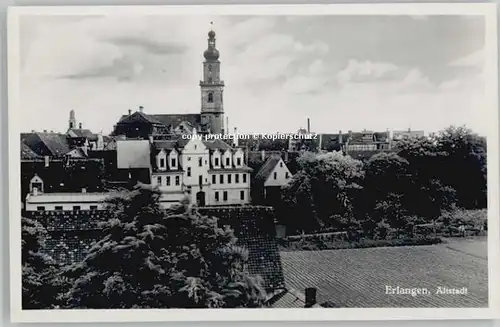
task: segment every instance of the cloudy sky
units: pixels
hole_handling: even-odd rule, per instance
[[[487,121],[481,113],[484,109],[483,61],[485,40],[484,21],[483,17],[437,16],[208,16],[132,16],[23,16],[20,20],[21,107],[25,131],[45,129],[66,132],[70,108],[75,110],[77,119],[87,128],[108,133],[121,115],[142,105],[146,113],[198,113],[200,109],[200,92],[198,84],[202,73],[202,54],[207,45],[207,33],[213,20],[222,64],[221,74],[226,84],[224,103],[231,131],[235,126],[242,132],[260,132],[293,131],[306,126],[306,118],[310,117],[312,130],[318,132],[332,132],[363,129],[383,131],[412,128],[431,132],[453,124],[466,125],[480,133],[485,133]]]

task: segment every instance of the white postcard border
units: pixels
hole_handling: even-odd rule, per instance
[[[7,20],[8,32],[8,73],[9,171],[9,203],[11,322],[125,322],[168,321],[270,321],[385,320],[487,319],[498,318],[500,283],[500,247],[499,200],[498,83],[497,30],[496,5],[492,3],[470,3],[422,4],[399,3],[397,4],[346,4],[324,5],[224,5],[202,6],[198,5],[180,6],[119,6],[9,7]],[[486,95],[490,126],[487,137],[488,143],[488,256],[489,308],[394,308],[284,309],[165,309],[101,310],[22,310],[21,291],[21,238],[20,167],[19,156],[20,150],[19,137],[22,118],[19,109],[19,16],[24,15],[156,15],[481,15],[485,17],[486,33],[485,91]]]

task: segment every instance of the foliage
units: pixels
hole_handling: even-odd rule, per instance
[[[43,253],[44,242],[47,235],[45,228],[35,220],[23,217],[22,221],[22,303],[23,309],[47,309],[57,307],[60,302],[60,294],[65,284],[65,280],[58,274],[59,268],[49,256]]]
[[[281,220],[293,232],[347,231],[355,238],[358,228],[364,234],[373,237],[390,237],[390,232],[383,236],[385,223],[388,231],[395,230],[397,235],[401,232],[410,235],[414,233],[414,225],[434,222],[444,213],[460,208],[468,210],[486,208],[486,140],[464,127],[451,127],[427,137],[404,139],[394,145],[394,152],[384,152],[373,155],[363,164],[338,152],[323,154],[305,153],[296,160],[298,169],[290,183],[282,189],[286,210],[280,210]]]
[[[289,223],[294,229],[308,231],[315,229],[343,223],[332,219],[338,215],[351,219],[353,214],[353,204],[352,199],[354,195],[361,188],[360,183],[363,177],[362,162],[345,156],[337,152],[324,154],[306,153],[297,159],[299,170],[293,177],[289,184],[283,188],[284,201],[290,211],[286,214],[290,217],[302,217],[298,219],[288,219]]]
[[[68,294],[68,307],[77,308],[201,308],[256,307],[262,306],[266,295],[258,279],[250,277],[247,273],[246,268],[248,253],[235,245],[236,241],[232,230],[219,228],[216,219],[199,214],[186,198],[182,203],[165,212],[160,209],[158,201],[160,194],[157,190],[139,185],[134,190],[108,200],[109,220],[103,224],[104,236],[91,250],[85,260],[73,267],[71,273],[75,278],[74,285]]]
[[[379,239],[375,239],[363,238],[357,241],[353,241],[343,240],[319,238],[296,241],[281,242],[281,251],[311,251],[326,250],[349,249],[361,248],[384,247],[413,246],[438,244],[442,242],[441,238],[437,237],[426,236],[424,237],[408,237],[397,239],[387,239],[383,238]]]

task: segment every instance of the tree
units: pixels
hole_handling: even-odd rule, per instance
[[[289,209],[289,217],[294,220],[293,226],[300,226],[304,230],[339,225],[339,221],[331,221],[331,217],[342,216],[351,219],[353,215],[354,198],[360,188],[360,183],[363,177],[362,163],[349,157],[337,152],[322,154],[306,153],[297,159],[298,171],[287,186],[283,187],[283,198]]]
[[[60,297],[64,281],[59,275],[59,266],[53,261],[51,257],[42,252],[47,232],[43,226],[37,221],[22,217],[22,303],[23,309],[43,309],[56,308],[60,302]]]
[[[104,234],[103,239],[93,246],[85,260],[74,267],[71,272],[76,278],[74,285],[68,295],[69,306],[73,308],[213,308],[236,307],[258,307],[263,305],[266,295],[258,279],[249,276],[246,269],[248,253],[235,245],[236,239],[232,230],[219,228],[216,219],[200,215],[186,197],[181,204],[165,212],[159,206],[160,193],[156,190],[139,184],[134,190],[109,198],[106,209],[110,216],[108,221],[103,224]]]
[[[485,208],[487,203],[487,167],[486,160],[487,156],[486,147],[486,139],[474,133],[469,129],[463,126],[459,127],[451,126],[438,133],[436,137],[436,145],[439,151],[446,152],[447,155],[444,166],[447,167],[441,171],[440,178],[444,184],[449,185],[455,189],[458,203],[461,206],[468,209],[479,208]]]

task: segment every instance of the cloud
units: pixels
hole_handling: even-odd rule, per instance
[[[479,50],[457,59],[449,63],[449,66],[454,67],[466,67],[482,69],[484,64],[485,58],[485,53],[484,49],[480,49],[482,50]]]
[[[60,78],[67,79],[78,79],[101,78],[115,78],[119,81],[130,81],[135,77],[140,75],[144,68],[140,63],[135,62],[128,57],[124,56],[124,57],[114,59],[109,65],[101,67],[94,68],[84,71],[78,73],[60,76]]]
[[[172,55],[183,54],[186,50],[186,46],[180,44],[160,42],[143,37],[120,36],[120,37],[109,38],[105,41],[118,46],[123,47],[136,47],[141,49],[148,53],[156,55]]]
[[[69,18],[57,23],[49,16],[25,23],[30,26],[22,37],[27,45],[20,50],[25,59],[21,77],[21,107],[26,118],[25,129],[51,129],[65,131],[69,109],[76,109],[77,119],[93,130],[109,132],[119,117],[130,109],[143,105],[147,113],[200,113],[200,91],[198,83],[202,74],[202,54],[206,47],[209,22],[214,21],[218,48],[221,54],[221,75],[226,84],[224,95],[225,114],[229,119],[231,129],[236,126],[242,132],[294,131],[305,126],[306,118],[311,117],[313,130],[319,132],[367,129],[382,130],[408,127],[435,130],[453,123],[466,123],[479,130],[484,127],[484,115],[480,115],[483,88],[482,79],[476,72],[477,60],[457,60],[478,51],[484,44],[482,19],[463,19],[459,17],[429,17],[426,21],[404,16],[385,17],[377,16],[301,16],[291,17],[269,16],[151,16],[131,15],[126,18],[114,16],[75,21]]]
[[[371,82],[379,80],[385,77],[390,73],[398,70],[399,68],[395,65],[390,63],[386,63],[365,61],[361,62],[353,59],[348,61],[347,66],[337,74],[337,80],[341,85],[352,82],[362,83],[363,82]]]

